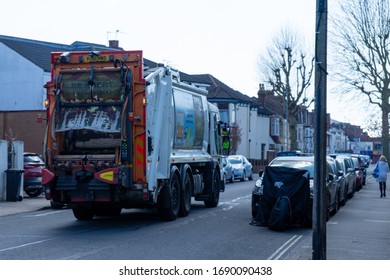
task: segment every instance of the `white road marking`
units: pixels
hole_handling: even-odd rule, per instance
[[[365,221],[371,222],[386,223],[390,223],[390,221],[386,220],[377,220],[365,219]]]
[[[280,259],[281,256],[289,249],[301,238],[302,238],[302,235],[294,235],[294,236],[281,246],[275,253],[270,256],[267,260],[276,260]]]
[[[46,242],[51,240],[53,239],[44,239],[46,240],[42,240],[34,242],[24,244],[17,246],[1,249],[0,248],[0,252],[8,251],[21,248],[29,246],[38,244]]]
[[[63,210],[53,211],[41,214],[29,215],[23,216],[26,217],[38,217],[51,215],[61,213],[69,210],[67,209],[65,210]]]

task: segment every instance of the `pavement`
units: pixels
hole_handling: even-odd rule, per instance
[[[15,214],[31,212],[43,209],[51,208],[50,203],[50,201],[45,199],[44,194],[34,198],[29,197],[26,195],[24,196],[22,201],[12,202],[14,201],[0,201],[0,216],[4,216],[15,215]]]
[[[341,207],[338,213],[331,217],[326,226],[326,260],[390,260],[390,173],[387,185],[387,198],[380,198],[379,186],[371,175],[367,175],[367,180],[366,184],[360,191],[355,193],[352,199],[348,200],[345,206]],[[26,195],[23,200],[19,202],[0,201],[0,216],[5,216],[14,215],[20,213],[31,212],[43,209],[50,208],[50,202],[42,195],[35,198],[30,198]],[[291,260],[311,260],[313,255],[312,240],[312,235],[302,240],[292,254],[287,258]],[[373,165],[368,169],[367,174],[371,174],[373,169]]]
[[[347,202],[335,215],[330,218],[326,225],[326,260],[390,260],[390,173],[387,182],[387,197],[381,198],[380,195],[379,185],[371,175],[375,165],[371,165],[367,172],[367,178],[366,185],[351,198]],[[309,260],[313,258],[312,237],[304,241],[301,249],[294,259]]]

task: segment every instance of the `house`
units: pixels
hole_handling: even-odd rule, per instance
[[[238,140],[234,140],[234,136],[230,137],[233,141],[237,141],[240,143],[233,143],[233,153],[243,155],[253,162],[256,160],[265,161],[269,158],[268,154],[270,150],[274,150],[274,142],[270,135],[270,121],[272,113],[259,104],[254,100],[238,91],[231,88],[210,74],[192,75],[181,73],[181,80],[185,82],[207,90],[208,92],[207,98],[210,102],[215,104],[219,108],[221,115],[221,121],[228,123],[232,130],[236,131]]]
[[[0,64],[0,95],[2,99],[0,106],[0,139],[11,140],[19,140],[25,143],[25,151],[41,153],[45,130],[45,122],[38,122],[45,118],[46,111],[44,107],[46,92],[43,85],[50,80],[50,52],[115,50],[120,49],[118,41],[110,41],[109,46],[77,41],[69,45],[39,41],[0,35],[0,50],[2,57]],[[252,98],[230,87],[210,74],[203,74],[191,75],[181,72],[181,81],[208,90],[207,98],[220,109],[222,121],[229,124],[234,141],[233,152],[244,155],[253,162],[260,161],[258,165],[264,165],[276,152],[289,149],[288,125],[285,117],[285,110],[280,96],[275,96],[273,92],[265,89],[264,85],[260,84],[257,98]],[[303,109],[297,114],[297,136],[299,149],[306,153],[312,153],[314,149],[314,134],[313,113]],[[157,67],[157,63],[144,58],[145,67]],[[333,145],[345,145],[341,143],[334,144],[332,131],[328,135],[328,144],[332,141]],[[355,143],[356,137],[348,137]]]
[[[290,134],[288,122],[286,118],[287,110],[284,105],[285,103],[282,96],[275,95],[275,93],[271,90],[266,90],[264,84],[260,84],[259,86],[257,102],[272,113],[271,124],[271,137],[275,142],[275,146],[274,148],[277,152],[290,150]],[[314,116],[313,112],[309,112],[306,107],[300,106],[297,114],[296,115],[296,120],[297,146],[300,151],[304,153],[313,153],[314,147]]]
[[[44,119],[45,113],[44,102],[46,95],[43,85],[50,80],[50,52],[80,51],[96,51],[119,48],[118,42],[111,41],[108,47],[102,45],[77,41],[70,45],[52,43],[0,35],[0,49],[5,58],[0,63],[0,93],[4,100],[0,105],[0,139],[16,139],[24,142],[26,151],[41,153],[45,129],[44,122],[38,122],[40,115]],[[266,159],[268,150],[273,147],[273,140],[269,138],[269,121],[270,113],[247,96],[233,89],[209,74],[191,75],[181,72],[182,81],[208,90],[208,99],[220,108],[223,121],[239,131],[240,141],[237,145],[235,152],[254,159]],[[144,58],[145,67],[155,67],[159,64]]]
[[[46,113],[44,102],[46,98],[46,92],[43,85],[50,80],[50,53],[53,52],[103,50],[117,48],[77,41],[70,45],[60,44],[26,39],[0,35],[0,53],[2,54],[0,64],[0,94],[1,98],[0,107],[0,139],[11,140],[19,140],[24,142],[24,150],[42,154],[42,147],[45,130],[45,123],[39,121],[44,118]],[[115,47],[115,41],[113,43]]]

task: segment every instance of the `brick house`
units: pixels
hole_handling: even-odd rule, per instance
[[[77,41],[70,45],[59,44],[26,39],[0,35],[0,53],[2,54],[0,62],[0,94],[1,98],[0,107],[0,139],[11,140],[18,140],[24,142],[24,150],[41,154],[45,130],[45,120],[38,124],[37,116],[40,115],[44,118],[46,113],[44,105],[44,101],[46,97],[46,92],[43,85],[50,80],[50,52],[81,51],[114,49],[102,45],[86,43]]]

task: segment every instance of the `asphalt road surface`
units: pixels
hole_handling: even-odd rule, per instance
[[[219,205],[215,208],[206,208],[202,202],[193,201],[192,208],[189,216],[178,219],[172,222],[161,221],[154,210],[142,210],[136,209],[124,210],[119,217],[100,217],[90,221],[76,221],[70,208],[58,210],[50,209],[10,216],[0,217],[0,259],[5,260],[255,260],[296,259],[296,255],[312,235],[311,229],[305,228],[293,228],[283,232],[277,232],[271,231],[267,228],[250,226],[249,222],[251,218],[251,190],[256,180],[251,181],[228,183],[225,192],[221,193]]]

